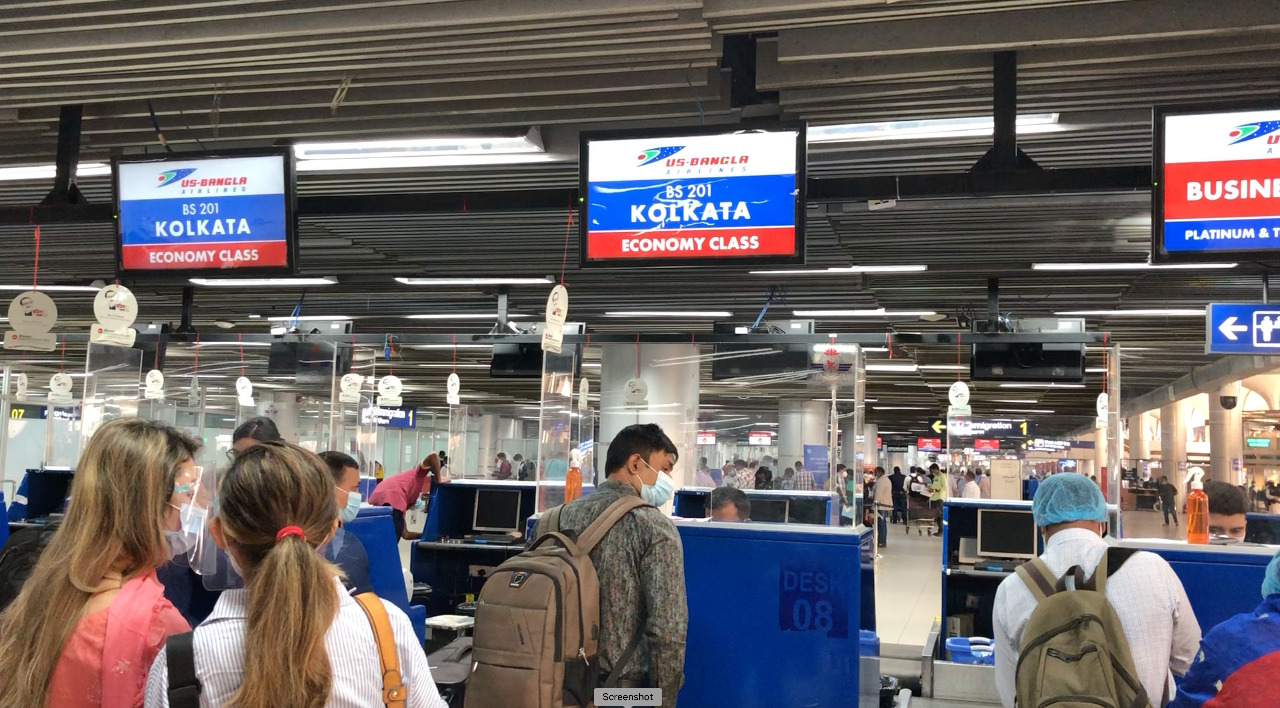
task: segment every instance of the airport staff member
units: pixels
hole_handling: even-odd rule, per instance
[[[392,517],[398,539],[415,540],[416,536],[410,532],[406,532],[405,523],[405,514],[409,508],[415,506],[422,495],[430,493],[432,476],[439,478],[441,464],[437,453],[431,453],[416,467],[393,476],[379,483],[370,495],[369,504],[376,506],[390,506],[392,510]],[[448,480],[438,479],[442,482]]]
[[[721,487],[713,490],[711,494],[711,518],[716,521],[743,522],[750,520],[750,502],[744,492],[734,487]]]
[[[623,516],[589,553],[599,577],[600,595],[599,604],[600,629],[598,653],[602,681],[616,668],[621,668],[621,688],[661,688],[663,708],[675,708],[682,683],[688,618],[681,539],[672,520],[659,509],[642,506]],[[609,446],[606,459],[607,478],[592,494],[563,505],[560,515],[560,530],[579,535],[622,496],[639,497],[656,508],[668,502],[675,487],[669,475],[679,457],[675,445],[658,425],[631,425],[618,432]],[[637,649],[628,663],[621,667],[617,664],[632,645]],[[534,539],[545,534],[545,515],[535,528]]]
[[[1280,703],[1280,687],[1276,686],[1275,677],[1280,670],[1280,553],[1269,564],[1261,587],[1262,603],[1252,612],[1236,615],[1213,628],[1203,638],[1197,658],[1178,687],[1177,695],[1168,708],[1200,708],[1207,706],[1225,708],[1270,708]]]
[[[1106,582],[1105,593],[1123,628],[1140,682],[1155,706],[1163,706],[1176,689],[1170,672],[1185,674],[1195,656],[1202,633],[1183,587],[1167,561],[1150,552],[1136,552]],[[1035,524],[1046,539],[1044,553],[1040,556],[1057,578],[1078,565],[1091,577],[1108,546],[1101,536],[1107,525],[1107,507],[1098,486],[1081,474],[1057,474],[1039,484],[1032,507]],[[1001,582],[995,597],[993,615],[996,687],[1005,708],[1015,708],[1016,670],[1025,627],[1037,602],[1018,575],[1010,575]]]
[[[1240,488],[1225,482],[1215,481],[1204,482],[1204,490],[1208,498],[1209,516],[1209,530],[1210,536],[1228,537],[1243,542],[1246,533],[1248,502],[1244,491]]]

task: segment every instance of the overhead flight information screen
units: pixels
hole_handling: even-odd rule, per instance
[[[121,158],[116,162],[114,172],[117,214],[117,268],[122,277],[179,271],[184,275],[196,273],[293,273],[296,249],[293,209],[295,189],[292,156],[286,148],[269,154],[214,156],[200,153],[179,158]]]
[[[770,128],[712,132],[702,129],[671,132],[584,134],[580,147],[581,205],[581,250],[583,266],[672,265],[715,265],[725,263],[802,263],[806,138],[804,126],[775,126]]]
[[[1225,111],[1167,109],[1156,111],[1152,256],[1154,261],[1194,261],[1247,259],[1280,260],[1280,108]]]

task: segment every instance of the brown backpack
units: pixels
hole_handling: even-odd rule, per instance
[[[473,646],[473,668],[466,695],[465,708],[594,708],[594,690],[600,686],[598,657],[600,585],[589,553],[619,520],[636,508],[652,506],[638,498],[626,496],[613,503],[575,541],[558,531],[560,506],[547,512],[549,532],[539,537],[527,551],[502,563],[487,579],[477,602]],[[604,686],[614,686],[639,644],[638,635],[615,665]]]

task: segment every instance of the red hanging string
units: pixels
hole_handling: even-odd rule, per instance
[[[565,284],[565,275],[567,264],[567,257],[570,240],[570,235],[573,223],[573,217],[574,213],[572,207],[572,203],[569,204],[565,238],[562,260],[562,269],[560,279],[560,284]]]
[[[33,291],[37,291],[39,258],[40,250],[40,229],[39,225],[36,225],[34,230],[35,250],[33,269]]]
[[[239,348],[240,360],[240,375],[241,377],[245,376],[244,364],[243,337],[243,333],[238,333]]]
[[[888,349],[889,359],[892,361],[893,357],[892,332],[886,332],[886,345]]]
[[[193,379],[198,375],[199,355],[199,348],[200,336],[197,332],[195,343],[195,350],[193,368]]]

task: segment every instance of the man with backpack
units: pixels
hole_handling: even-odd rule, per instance
[[[607,477],[592,494],[546,512],[537,523],[530,549],[500,565],[485,583],[477,603],[473,656],[475,665],[468,688],[466,708],[515,708],[588,706],[596,688],[661,688],[663,708],[674,708],[682,684],[688,614],[684,581],[682,545],[673,521],[660,510],[675,490],[670,474],[678,457],[677,448],[658,425],[632,425],[620,431],[609,446],[606,462]],[[545,627],[541,635],[533,627]]]
[[[1107,508],[1098,486],[1080,474],[1057,474],[1039,484],[1032,507],[1035,523],[1045,538],[1044,553],[1004,580],[996,593],[993,614],[996,686],[1005,708],[1052,705],[1055,698],[1073,696],[1071,705],[1165,706],[1175,689],[1170,673],[1185,674],[1195,656],[1202,633],[1182,585],[1167,562],[1155,554],[1110,546],[1102,537],[1107,527]]]

